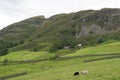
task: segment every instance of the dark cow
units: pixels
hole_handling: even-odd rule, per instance
[[[79,72],[76,72],[72,75],[75,76],[79,75]]]

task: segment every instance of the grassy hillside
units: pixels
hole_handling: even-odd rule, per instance
[[[60,14],[52,16],[51,17],[46,19],[42,16],[33,17],[14,24],[10,25],[2,30],[0,32],[0,79],[3,78],[9,80],[120,80],[120,76],[119,74],[120,70],[119,65],[120,67],[119,61],[120,63],[120,27],[120,9],[115,9],[103,8],[105,9],[97,10],[87,10],[81,11],[74,13],[64,14]],[[87,70],[89,73],[86,75],[73,76],[74,72],[79,72],[83,70]],[[81,45],[83,46],[78,48],[77,44],[83,44]],[[66,46],[71,48],[66,49],[63,47],[67,47]]]
[[[33,17],[19,22],[12,24],[6,27],[0,31],[0,40],[2,40],[10,42],[20,41],[23,40],[24,42],[24,40],[29,38],[34,31],[39,27],[40,27],[40,25],[44,22],[45,18],[42,16],[36,16],[38,17]]]
[[[112,54],[116,53],[120,53],[120,42],[117,42],[109,43],[109,41],[108,41],[104,43],[99,45],[100,46],[90,47],[81,49],[72,54],[65,55],[65,57],[68,56],[79,56],[83,55],[96,54],[107,54],[114,53]],[[110,40],[110,42],[111,42],[111,41]]]
[[[63,50],[65,49],[61,50],[60,50],[55,53],[50,53],[47,51],[40,51],[36,52],[32,51],[22,51],[12,52],[6,55],[0,57],[0,60],[8,59],[9,60],[27,60],[42,59],[50,59],[48,58],[53,57],[56,55],[54,54],[58,54],[58,55],[63,53],[64,55],[60,57],[66,57],[75,56],[79,56],[93,54],[109,54],[120,53],[120,43],[119,41],[111,40],[106,42],[105,42],[96,46],[92,47],[83,48],[72,53],[68,52],[71,50]]]
[[[4,41],[5,43],[9,42],[13,42],[9,44],[18,44],[14,46],[13,45],[10,51],[31,50],[37,48],[38,52],[40,50],[44,50],[49,51],[47,50],[53,49],[53,51],[61,49],[65,48],[63,47],[66,46],[71,46],[71,48],[75,48],[77,44],[81,43],[84,47],[89,46],[93,46],[95,45],[111,39],[120,40],[120,17],[120,9],[116,9],[104,8],[100,10],[86,10],[80,11],[75,13],[63,14],[54,15],[49,18],[46,19],[42,16],[33,17],[22,21],[11,25],[7,27],[0,31],[0,40]],[[18,43],[22,43],[22,45],[20,44]]]
[[[49,80],[47,79],[52,80],[119,80],[120,78],[119,72],[120,72],[119,66],[120,58],[116,58],[103,60],[90,62],[84,63],[85,60],[88,60],[101,58],[105,57],[116,56],[116,54],[115,55],[99,56],[92,56],[73,58],[69,59],[66,57],[71,57],[92,54],[108,54],[120,53],[120,48],[119,50],[120,44],[120,42],[112,41],[108,41],[95,47],[91,47],[79,50],[74,53],[65,55],[65,56],[61,56],[61,59],[54,60],[50,60],[39,62],[29,63],[17,64],[19,63],[4,65],[0,66],[0,76],[2,76],[14,74],[25,72],[27,72],[27,74],[22,76],[17,77],[8,79],[9,80]],[[35,52],[25,51],[22,51],[18,52],[13,52],[7,55],[0,57],[0,60],[6,59],[13,60],[33,60],[47,58],[54,55],[54,53],[42,52]],[[73,73],[77,71],[81,71],[83,70],[87,70],[89,71],[88,75],[85,75],[73,76]],[[63,57],[67,58],[65,59],[63,59]],[[117,55],[118,57],[120,54]],[[0,64],[2,64],[1,62]]]
[[[27,75],[11,79],[8,80],[22,80],[20,79],[27,80],[49,80],[47,79],[52,80],[81,80],[79,79],[84,80],[118,80],[120,79],[119,70],[120,72],[119,65],[120,67],[119,63],[120,59],[116,59],[101,61],[89,63],[82,63],[82,60],[80,59],[73,59],[75,60],[66,61],[62,61],[48,62],[44,63],[44,67],[40,65],[42,63],[36,64],[35,63],[34,68],[32,65],[32,67],[34,71],[30,73]],[[83,70],[88,70],[89,72],[89,74],[87,75],[82,75],[74,77],[73,74],[76,71],[81,71]],[[49,64],[53,66],[53,68],[51,68],[50,69]],[[31,68],[27,66],[28,67],[23,69],[29,70],[27,69],[29,68]],[[24,64],[23,66],[25,66]]]
[[[10,60],[11,62],[11,60],[14,61],[29,60],[34,60],[45,59],[49,59],[49,58],[54,56],[54,54],[53,53],[49,53],[44,51],[38,52],[24,51],[20,51],[16,52],[12,52],[7,55],[3,56],[0,57],[0,61],[4,61],[6,59]]]

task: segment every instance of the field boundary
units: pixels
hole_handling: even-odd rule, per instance
[[[13,74],[1,77],[0,76],[0,80],[4,80],[16,77],[21,76],[28,74],[27,72],[21,72],[23,73]]]
[[[93,54],[85,55],[77,56],[65,57],[60,57],[56,59],[58,60],[63,60],[68,59],[81,58],[86,57],[99,56],[119,56],[120,54],[120,53],[113,53],[109,54]]]
[[[43,61],[49,61],[49,60],[69,60],[69,59],[74,59],[75,58],[93,57],[93,56],[106,56],[105,58],[107,57],[107,58],[109,58],[108,56],[111,56],[110,58],[112,58],[113,57],[114,58],[114,56],[120,56],[120,53],[111,53],[111,54],[89,54],[89,55],[81,55],[81,56],[71,56],[71,57],[58,57],[53,59],[40,59],[40,60],[10,61],[8,60],[8,61],[0,61],[0,66],[9,65],[11,64],[12,65],[12,64],[28,64],[28,63],[43,62]],[[85,60],[84,62],[90,62],[91,61],[91,62],[97,60],[97,59]],[[101,59],[101,58],[100,58]],[[99,60],[99,59],[98,59]]]
[[[93,59],[86,60],[82,61],[85,63],[88,62],[92,62],[97,61],[110,59],[120,58],[120,56],[107,56],[109,57],[105,57]]]

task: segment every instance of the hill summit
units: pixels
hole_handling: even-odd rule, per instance
[[[39,16],[30,18],[13,24],[8,26],[0,31],[0,40],[1,40],[0,44],[5,44],[6,46],[4,47],[6,47],[12,51],[25,50],[56,50],[64,48],[64,46],[69,46],[72,48],[76,48],[77,43],[78,44],[82,44],[84,48],[85,47],[88,46],[92,46],[103,42],[107,40],[113,39],[120,40],[120,9],[114,8],[113,9],[109,8],[104,8],[100,10],[85,10],[74,13],[64,14],[60,14],[49,17],[51,18],[46,18],[43,16]]]

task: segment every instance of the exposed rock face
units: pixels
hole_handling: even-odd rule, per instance
[[[85,26],[82,27],[81,30],[79,34],[76,34],[76,38],[77,38],[91,34],[105,34],[107,31],[103,28],[102,28],[99,26],[95,24],[94,24],[90,26],[89,27]]]
[[[44,42],[51,43],[51,41],[65,37],[69,37],[68,41],[71,38],[77,38],[78,40],[82,38],[83,37],[95,36],[97,35],[101,38],[104,34],[113,34],[111,33],[119,34],[120,30],[120,9],[116,9],[104,8],[105,9],[97,10],[88,10],[80,11],[75,13],[65,14],[60,14],[52,16],[51,17],[46,19],[42,16],[33,17],[22,21],[14,24],[10,25],[2,30],[0,32],[0,41],[1,39],[5,41],[5,40],[12,41],[29,40],[29,38],[31,42],[31,40],[34,42],[30,43],[28,41],[28,44],[23,46],[27,48],[28,45],[34,44],[36,46],[40,46],[41,44],[40,45],[36,44],[41,42],[44,43]],[[112,35],[111,38],[115,37]],[[47,45],[42,45],[42,47],[45,46]]]
[[[85,36],[91,34],[104,34],[112,32],[116,32],[119,31],[120,27],[120,22],[119,24],[120,20],[120,11],[119,9],[115,9],[103,8],[105,9],[97,10],[98,11],[91,10],[79,12],[74,14],[73,18],[72,19],[72,20],[76,20],[78,22],[76,26],[76,32],[77,30],[76,38],[81,38],[79,37]]]

